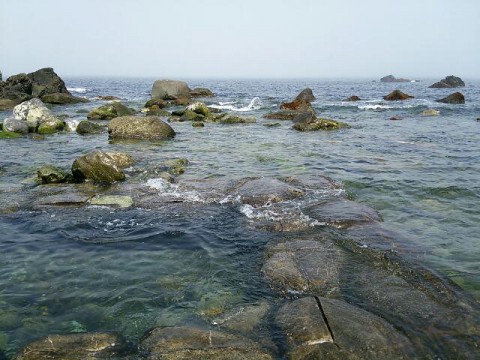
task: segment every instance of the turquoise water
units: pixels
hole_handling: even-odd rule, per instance
[[[203,129],[193,128],[190,123],[171,123],[178,136],[172,141],[153,143],[110,143],[106,134],[83,137],[71,132],[50,136],[41,140],[30,138],[2,140],[3,155],[0,161],[0,240],[0,328],[0,350],[10,355],[30,341],[43,335],[76,331],[119,330],[134,342],[150,327],[209,321],[226,311],[276,296],[260,274],[264,247],[271,240],[285,235],[255,229],[244,207],[224,199],[222,184],[226,181],[252,176],[328,176],[340,184],[350,198],[374,208],[382,217],[385,228],[396,233],[399,240],[395,244],[402,255],[452,280],[480,300],[480,207],[479,163],[480,134],[480,83],[466,79],[467,87],[460,89],[468,103],[464,105],[447,105],[434,102],[454,91],[446,89],[427,89],[433,80],[414,83],[388,84],[366,81],[344,81],[190,80],[188,85],[207,87],[217,94],[206,103],[246,110],[240,114],[257,116],[257,124],[226,126],[208,123]],[[186,158],[190,161],[185,173],[179,177],[179,187],[148,186],[154,196],[163,191],[184,201],[166,206],[137,206],[131,209],[93,207],[41,208],[31,205],[49,193],[56,193],[55,188],[40,189],[29,181],[39,166],[49,163],[68,169],[75,158],[94,149],[122,151],[132,155],[137,161],[125,184],[114,186],[113,193],[134,195],[150,180],[157,178],[153,169],[165,159]],[[301,133],[292,130],[290,121],[280,121],[277,127],[262,126],[275,121],[260,118],[263,114],[276,110],[281,102],[292,99],[305,87],[311,87],[317,99],[313,105],[319,115],[348,123],[352,128],[331,132]],[[77,79],[66,79],[67,86],[79,96],[114,95],[138,110],[147,99],[154,79]],[[54,112],[79,120],[86,116],[78,110],[91,108],[103,103],[95,99],[92,103],[53,108]],[[396,88],[415,96],[412,101],[387,103],[380,98]],[[420,112],[428,108],[440,110],[439,117],[422,117]],[[354,104],[341,101],[352,94],[367,99]],[[322,231],[321,227],[312,227],[311,233]],[[388,120],[393,116],[403,117],[400,121]],[[253,109],[247,107],[256,96]],[[107,192],[113,189],[94,189]]]

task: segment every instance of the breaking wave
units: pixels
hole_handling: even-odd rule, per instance
[[[235,106],[236,102],[221,102],[217,105],[213,104],[214,105],[210,105],[210,107],[223,110],[227,110],[241,112],[246,112],[259,109],[262,107],[262,103],[259,97],[254,97],[247,106],[239,107]]]

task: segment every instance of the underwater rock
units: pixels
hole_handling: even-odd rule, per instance
[[[426,116],[424,117],[431,116],[438,116],[440,113],[440,111],[433,109],[425,109],[427,110],[423,110],[420,114],[422,116]]]
[[[465,104],[465,98],[463,94],[459,92],[456,92],[446,97],[439,100],[436,100],[437,102],[449,104]]]
[[[175,131],[166,123],[156,116],[139,117],[133,116],[121,116],[123,117],[118,117],[111,120],[108,125],[108,132],[110,137],[114,139],[131,139],[154,140],[159,140],[173,138],[175,135]]]
[[[342,122],[338,122],[333,120],[321,118],[315,118],[314,120],[300,121],[295,123],[292,128],[298,131],[305,132],[311,131],[328,130],[335,130],[343,128],[347,128],[351,127],[347,124]],[[298,118],[295,118],[294,120],[294,121]]]
[[[68,182],[74,180],[71,174],[64,171],[63,170],[51,165],[47,165],[43,166],[37,170],[37,176],[39,180],[42,184],[50,184],[63,183]]]
[[[121,358],[127,347],[125,341],[121,335],[114,333],[83,333],[79,334],[57,335],[51,335],[43,339],[35,341],[27,345],[15,358],[15,360],[25,360],[76,359],[106,359]]]
[[[366,205],[345,199],[336,199],[323,202],[320,202],[305,209],[304,211],[309,217],[325,224],[339,228],[347,228],[354,225],[376,222],[380,222],[381,219],[377,212],[372,208]]]
[[[211,325],[213,325],[230,330],[246,334],[251,334],[254,330],[263,321],[270,309],[270,305],[265,301],[264,301],[257,304],[239,308],[225,314],[220,317],[213,320]]]
[[[399,90],[394,90],[394,91],[387,95],[383,97],[384,100],[391,101],[407,100],[415,97],[412,96],[407,94],[406,94]]]
[[[343,100],[343,101],[352,102],[360,101],[361,99],[361,98],[355,95],[354,95],[352,96],[351,96]]]
[[[92,120],[109,120],[118,117],[122,116],[133,115],[133,111],[121,103],[119,102],[111,102],[113,103],[103,105],[90,111],[87,116],[87,119]]]
[[[52,94],[47,94],[42,96],[41,99],[44,103],[57,104],[65,104],[86,103],[90,101],[87,98],[77,97],[67,94],[63,93],[54,93]]]
[[[167,168],[167,172],[173,175],[180,175],[184,173],[185,172],[185,168],[189,163],[188,159],[182,158],[178,158],[180,159],[173,159],[167,160],[162,163],[162,167],[163,166]]]
[[[194,127],[201,128],[202,128],[206,125],[203,122],[199,121],[194,121],[193,123],[192,121],[192,126]]]
[[[90,199],[88,202],[90,205],[109,206],[115,206],[121,208],[127,208],[133,206],[134,203],[132,198],[130,196],[114,195],[99,195]]]
[[[428,87],[431,88],[449,88],[460,87],[464,87],[465,85],[464,81],[461,78],[451,75],[435,83]]]
[[[147,359],[213,359],[271,360],[271,355],[261,349],[257,344],[250,340],[239,336],[212,330],[207,330],[188,327],[165,327],[161,328],[154,328],[142,338],[139,349],[141,354],[145,354]]]
[[[190,89],[186,83],[182,81],[168,80],[158,80],[153,83],[152,89],[152,98],[158,98],[166,100],[170,100],[178,98],[190,98]]]
[[[84,120],[80,121],[76,128],[76,132],[79,134],[83,135],[92,134],[98,134],[106,131],[106,127],[99,125],[87,120]]]
[[[91,180],[95,182],[102,182],[111,183],[115,181],[120,181],[125,180],[125,175],[121,169],[121,164],[118,163],[114,156],[102,151],[95,151],[80,157],[75,160],[72,165],[72,172],[75,179],[77,181]]]
[[[401,78],[397,78],[392,75],[388,75],[388,76],[383,77],[379,80],[382,82],[386,82],[388,83],[395,82],[409,82],[412,80]]]
[[[23,135],[27,134],[29,131],[29,129],[26,121],[22,120],[18,120],[12,117],[8,118],[3,121],[3,131],[15,133]]]
[[[194,89],[190,91],[190,96],[195,98],[200,97],[212,97],[216,95],[210,90],[206,88],[194,88]]]

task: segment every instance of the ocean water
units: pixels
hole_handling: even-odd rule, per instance
[[[459,89],[466,97],[466,105],[446,105],[434,101],[452,93],[453,89],[428,89],[435,79],[426,79],[419,82],[391,84],[361,80],[187,80],[190,87],[207,87],[217,95],[204,100],[207,104],[230,112],[258,117],[257,124],[231,125],[208,124],[199,130],[187,122],[171,123],[177,134],[174,140],[154,143],[110,142],[106,134],[81,136],[73,132],[47,136],[43,139],[29,138],[1,140],[3,155],[0,160],[0,288],[0,350],[10,356],[30,341],[52,333],[116,330],[135,342],[150,327],[208,322],[226,312],[264,300],[274,301],[278,297],[260,274],[265,246],[273,239],[288,235],[261,230],[250,225],[255,219],[281,216],[270,209],[259,210],[238,203],[222,191],[223,183],[247,177],[328,176],[341,185],[339,191],[355,201],[372,207],[380,214],[385,228],[397,234],[402,255],[442,276],[450,279],[480,301],[480,160],[480,121],[480,82],[466,79],[467,87]],[[128,152],[137,161],[125,184],[114,189],[120,195],[132,195],[142,185],[151,192],[152,205],[123,209],[96,206],[39,208],[31,205],[44,196],[57,194],[54,187],[41,190],[32,183],[37,168],[44,164],[53,164],[68,169],[75,158],[94,149]],[[154,79],[65,78],[68,89],[74,94],[92,99],[92,103],[51,107],[57,115],[66,115],[71,122],[84,119],[86,110],[106,103],[95,98],[99,95],[113,95],[132,108],[139,109],[148,100]],[[262,115],[277,110],[280,103],[291,100],[305,87],[311,87],[317,100],[312,104],[319,116],[348,123],[352,128],[326,132],[299,133],[291,129],[291,122],[263,119]],[[175,185],[160,180],[154,169],[160,162],[174,158],[186,158],[190,163]],[[410,101],[386,102],[382,97],[397,88],[416,97]],[[165,206],[155,206],[155,198],[166,195],[175,200]],[[419,113],[428,108],[439,110],[439,116],[425,117]],[[310,223],[309,234],[324,231],[322,224]],[[357,94],[362,100],[356,103],[341,100]],[[0,118],[8,117],[9,112],[0,112]],[[277,127],[262,126],[277,121]],[[389,119],[394,116],[402,117],[398,122]],[[323,195],[314,194],[312,202]],[[136,185],[129,188],[129,178]]]

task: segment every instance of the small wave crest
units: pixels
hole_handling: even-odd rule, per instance
[[[68,90],[68,91],[76,93],[83,93],[81,94],[88,92],[92,90],[88,88],[78,87],[71,87],[66,89]]]
[[[199,193],[193,190],[188,190],[182,189],[177,185],[169,182],[161,178],[152,178],[147,181],[146,185],[152,189],[158,190],[162,195],[166,195],[174,197],[187,202],[204,202],[204,200],[199,194]]]
[[[221,102],[217,105],[213,104],[214,105],[210,105],[210,107],[223,110],[227,110],[241,112],[246,112],[259,109],[262,107],[262,103],[259,97],[254,97],[247,106],[239,107],[235,106],[236,102]]]

